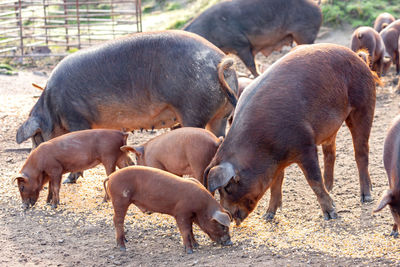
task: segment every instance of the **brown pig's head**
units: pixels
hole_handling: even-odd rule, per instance
[[[199,218],[199,225],[202,230],[207,233],[212,240],[222,245],[232,245],[229,233],[229,228],[232,218],[230,214],[225,210],[221,208],[210,211],[208,215],[203,218]],[[219,208],[221,206],[218,204]]]
[[[390,189],[385,191],[380,200],[378,205],[374,211],[374,212],[378,212],[388,205],[389,205],[392,214],[395,222],[399,227],[400,223],[400,197],[397,193],[396,195],[393,190]]]
[[[259,200],[265,192],[264,187],[258,183],[259,179],[245,179],[237,172],[232,164],[228,162],[224,162],[215,166],[209,166],[206,170],[204,176],[204,182],[208,190],[213,193],[217,189],[219,189],[221,205],[231,213],[237,225],[239,225],[255,208]]]
[[[134,153],[136,157],[136,161],[137,165],[146,166],[144,158],[145,147],[143,146],[137,146],[135,147],[126,145],[119,148],[124,152],[130,152]]]
[[[26,209],[35,204],[39,196],[39,194],[41,190],[41,185],[38,179],[34,179],[37,177],[30,177],[27,175],[23,173],[21,173],[21,174],[13,179],[13,183],[16,179],[17,181],[19,190],[22,200],[22,206],[25,210]]]

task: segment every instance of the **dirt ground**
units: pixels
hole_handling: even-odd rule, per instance
[[[171,266],[221,266],[310,265],[400,265],[400,241],[389,236],[391,230],[392,218],[388,208],[377,214],[371,214],[381,194],[388,186],[382,162],[382,152],[385,135],[392,120],[399,112],[400,96],[395,92],[394,69],[383,80],[386,85],[377,88],[376,114],[370,139],[370,163],[369,168],[373,185],[373,203],[360,204],[358,176],[350,134],[345,125],[341,128],[337,138],[337,157],[335,172],[335,185],[331,194],[340,218],[325,222],[316,198],[298,167],[293,165],[287,169],[283,189],[283,206],[273,221],[267,222],[262,218],[269,202],[269,191],[263,198],[256,209],[240,227],[231,226],[231,234],[234,245],[230,247],[221,247],[212,243],[210,239],[196,227],[194,233],[201,246],[191,255],[185,255],[181,238],[173,218],[159,214],[145,215],[132,205],[126,218],[127,252],[120,252],[115,245],[115,233],[112,221],[112,207],[110,203],[102,203],[103,191],[102,182],[106,175],[102,166],[85,172],[85,177],[79,179],[77,184],[61,186],[61,205],[53,211],[45,202],[47,192],[43,191],[35,207],[23,212],[17,186],[10,181],[21,168],[29,153],[30,140],[18,145],[15,141],[16,129],[27,117],[40,92],[31,86],[32,81],[43,85],[46,78],[43,71],[50,73],[48,69],[20,70],[17,76],[0,76],[0,163],[0,244],[0,266],[7,266]],[[330,41],[347,45],[352,31],[333,31],[322,28],[318,42]],[[129,144],[140,144],[163,131],[158,131],[155,135],[148,132],[131,134]],[[283,54],[276,53],[268,59],[258,57],[265,64],[269,64]],[[322,167],[322,158],[320,154],[320,162]]]

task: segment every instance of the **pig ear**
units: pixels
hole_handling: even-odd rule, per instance
[[[380,200],[380,202],[374,211],[374,212],[378,212],[384,208],[387,205],[391,203],[393,198],[393,194],[392,190],[386,190],[382,196]]]
[[[23,173],[22,174],[18,174],[20,175],[12,179],[12,183],[15,183],[15,180],[24,181],[22,182],[27,182],[29,181],[29,177]]]
[[[27,121],[26,121],[21,125],[17,131],[16,140],[17,143],[19,144],[31,137],[35,135],[37,132],[41,131],[41,130],[38,118],[30,116]]]
[[[207,179],[204,180],[207,181],[207,188],[210,192],[214,192],[217,189],[226,186],[233,177],[237,182],[239,178],[235,178],[236,174],[232,164],[228,162],[225,162],[217,166],[211,168],[208,173]]]
[[[130,146],[126,145],[121,147],[120,146],[120,150],[124,152],[129,152],[129,151],[136,154],[136,156],[141,157],[143,154],[144,148],[143,146],[135,147]]]
[[[216,210],[212,216],[212,220],[214,220],[223,225],[227,227],[229,227],[231,222],[231,219],[228,213],[220,211],[221,210]]]

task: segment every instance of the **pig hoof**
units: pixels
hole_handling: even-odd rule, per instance
[[[51,207],[52,209],[56,209],[57,208],[57,204],[52,204]]]
[[[191,248],[187,248],[186,251],[187,254],[193,254],[193,250]]]
[[[390,234],[390,236],[393,236],[394,238],[398,238],[399,234],[397,231],[392,231]]]
[[[264,215],[264,219],[267,221],[269,221],[273,220],[274,216],[275,216],[275,212],[268,212]]]
[[[371,195],[361,195],[361,203],[365,203],[372,202],[373,200]]]
[[[333,210],[329,212],[327,211],[324,212],[324,219],[327,220],[333,219],[337,219],[338,216],[336,212],[334,211],[336,210]]]
[[[223,242],[222,243],[223,246],[232,246],[233,244],[233,242],[229,239]]]
[[[119,250],[123,252],[126,252],[126,247],[121,247],[123,246],[119,247]]]
[[[64,180],[63,184],[72,184],[76,183],[76,180],[78,179],[71,179],[70,177],[66,177],[68,178]]]

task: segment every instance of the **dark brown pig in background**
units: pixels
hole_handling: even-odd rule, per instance
[[[44,185],[48,182],[49,186],[47,201],[54,209],[59,203],[59,193],[62,175],[68,172],[82,171],[94,167],[100,163],[104,165],[107,176],[116,170],[116,166],[122,168],[133,164],[133,163],[127,152],[120,151],[120,147],[125,146],[128,134],[115,130],[95,129],[97,130],[85,130],[66,134],[40,144],[37,148],[32,151],[22,168],[19,176],[15,178],[18,182],[19,189],[23,204],[25,208],[35,204]]]
[[[383,160],[385,169],[388,177],[389,183],[389,189],[385,191],[377,207],[374,211],[375,212],[382,210],[385,206],[389,205],[394,221],[393,227],[392,231],[390,235],[397,238],[399,234],[398,233],[398,227],[400,224],[400,156],[400,116],[397,116],[388,132],[387,136],[385,140],[384,147]]]
[[[253,210],[268,188],[271,188],[271,198],[266,215],[267,219],[273,218],[282,201],[282,184],[285,168],[295,162],[300,167],[319,202],[325,219],[333,219],[337,217],[332,200],[328,193],[333,188],[333,177],[336,147],[335,143],[336,135],[343,122],[347,124],[352,135],[359,176],[362,202],[371,201],[371,183],[368,169],[369,137],[374,115],[375,101],[375,83],[380,80],[368,67],[358,55],[346,47],[332,44],[300,45],[272,65],[248,87],[244,91],[235,110],[233,124],[204,175],[205,184],[212,193],[219,188],[221,204],[231,213],[237,224],[241,223]],[[322,145],[324,157],[324,178],[322,178],[318,160],[317,145]]]
[[[130,151],[136,154],[137,164],[140,165],[153,167],[170,172],[179,176],[188,175],[195,178],[203,184],[203,173],[207,166],[211,161],[222,140],[218,138],[212,133],[205,129],[189,127],[183,127],[163,134],[152,139],[143,145],[134,147],[128,146],[121,147],[122,151]]]
[[[385,29],[380,32],[381,37],[384,43],[386,52],[390,57],[392,62],[396,65],[396,73],[399,74],[400,72],[399,51],[399,43],[398,45],[400,34],[400,19],[395,21],[388,25]],[[391,64],[390,62],[386,63],[385,64],[383,72],[385,74],[386,74]]]
[[[122,250],[125,250],[125,245],[124,220],[129,206],[133,203],[143,212],[147,213],[156,212],[170,215],[174,217],[182,237],[186,253],[192,253],[194,248],[198,246],[193,234],[192,227],[193,223],[197,224],[212,240],[224,245],[232,245],[229,233],[229,226],[231,221],[231,217],[204,187],[196,179],[184,179],[165,171],[149,167],[139,166],[135,166],[122,169],[112,174],[109,178],[104,181],[104,187],[107,195],[111,197],[114,210],[114,215],[113,219],[116,230],[116,238],[118,247]]]
[[[370,68],[374,71],[380,76],[382,74],[385,61],[390,63],[390,58],[388,55],[385,59],[385,47],[381,37],[378,32],[376,32],[373,28],[369,27],[359,27],[353,32],[351,42],[351,49],[355,52],[361,49],[366,49],[368,52],[370,58],[369,61]]]
[[[255,55],[260,52],[266,57],[276,50],[280,50],[284,45],[291,45],[294,40],[298,44],[312,44],[316,38],[322,22],[322,13],[316,1],[312,0],[233,0],[231,1],[224,1],[213,6],[205,11],[184,27],[184,30],[201,35],[214,44],[226,53],[232,53],[237,55],[255,77],[259,75],[254,59]]]
[[[390,13],[384,12],[385,13],[381,13],[375,20],[374,24],[374,28],[378,33],[382,31],[385,28],[391,23],[394,21],[395,21],[395,19]]]
[[[16,141],[20,143],[31,137],[35,146],[42,142],[68,132],[93,128],[122,129],[129,131],[136,129],[167,128],[179,122],[182,126],[205,127],[218,136],[225,136],[226,121],[236,103],[237,79],[235,71],[231,67],[234,61],[212,44],[200,36],[182,31],[162,31],[150,33],[139,33],[112,41],[99,46],[79,51],[63,59],[53,71],[42,94],[30,113],[29,117],[18,130]],[[70,181],[76,180],[77,176],[69,177]]]

